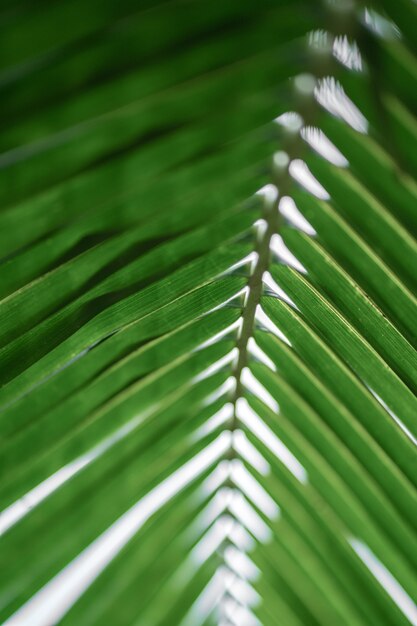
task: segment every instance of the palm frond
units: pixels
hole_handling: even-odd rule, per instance
[[[352,626],[417,624],[417,322],[416,49],[417,8],[413,0],[313,4],[305,0],[202,2],[191,0],[99,2],[4,1],[0,12],[2,128],[1,149],[0,276],[0,470],[0,618],[5,625],[128,626],[219,625]]]

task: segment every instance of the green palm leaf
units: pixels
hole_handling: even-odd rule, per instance
[[[204,2],[190,0],[101,2],[5,0],[0,10],[1,171],[0,262],[0,620],[10,626],[34,625],[195,626],[202,625],[353,626],[417,624],[417,245],[416,6],[414,0],[310,3],[305,0]]]

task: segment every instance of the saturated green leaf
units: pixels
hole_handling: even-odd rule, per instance
[[[369,5],[285,0],[202,2],[191,0],[101,2],[5,0],[0,9],[1,186],[0,233],[0,621],[13,625],[207,626],[248,623],[264,626],[406,625],[417,620],[417,462],[416,137],[416,12],[413,0],[373,0]],[[315,196],[293,159],[302,160],[327,193]],[[343,166],[333,164],[326,136],[347,160]],[[289,195],[301,216],[283,201]]]

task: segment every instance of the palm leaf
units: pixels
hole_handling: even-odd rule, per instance
[[[235,625],[335,626],[404,625],[417,623],[417,361],[416,66],[415,51],[416,5],[412,0],[313,4],[305,0],[204,2],[193,0],[55,3],[4,0],[0,15],[1,47],[0,86],[2,102],[0,247],[0,361],[1,513],[0,618],[8,626],[49,624],[162,626]]]

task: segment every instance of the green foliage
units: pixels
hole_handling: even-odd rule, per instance
[[[59,1],[4,0],[0,9],[1,184],[0,237],[0,620],[7,625],[148,626],[202,625],[353,626],[417,624],[417,183],[417,69],[416,51],[417,6],[413,0],[315,3],[307,0],[273,0]]]

